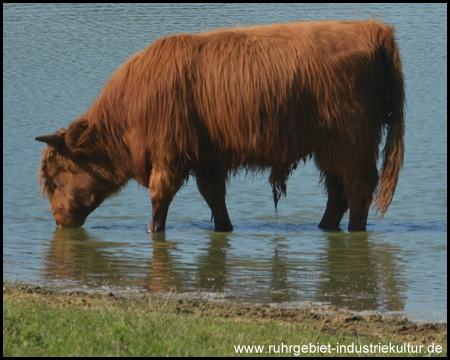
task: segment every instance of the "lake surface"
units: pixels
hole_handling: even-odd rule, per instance
[[[441,4],[161,4],[82,4],[3,4],[3,279],[65,289],[80,289],[88,291],[169,292],[196,294],[210,298],[230,298],[257,303],[280,303],[294,306],[305,302],[334,305],[351,310],[405,315],[412,320],[447,321],[447,4]],[[178,193],[169,211],[166,233],[151,234],[145,232],[152,211],[148,191],[132,181],[117,195],[105,201],[88,219],[81,229],[56,229],[46,200],[42,199],[36,176],[43,144],[35,141],[34,137],[66,127],[93,103],[110,74],[131,55],[162,36],[172,33],[206,31],[214,28],[304,20],[370,18],[371,14],[396,27],[396,36],[403,60],[407,99],[405,164],[392,205],[382,221],[371,211],[366,233],[347,233],[348,214],[341,224],[342,231],[326,232],[317,228],[327,201],[318,182],[319,175],[312,162],[298,168],[288,181],[288,197],[281,200],[275,212],[267,175],[240,175],[230,180],[226,201],[235,232],[226,234],[213,232],[209,209],[192,180]]]

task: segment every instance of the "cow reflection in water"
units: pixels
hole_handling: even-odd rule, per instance
[[[147,290],[152,293],[191,292],[203,291],[221,296],[226,295],[244,300],[262,302],[307,301],[320,302],[355,310],[373,310],[392,311],[404,309],[405,277],[396,255],[401,251],[393,247],[368,240],[370,233],[354,233],[336,232],[324,234],[329,245],[318,255],[301,255],[301,261],[291,256],[287,239],[281,237],[271,242],[271,246],[263,254],[256,252],[253,258],[237,255],[242,251],[233,248],[226,233],[209,233],[209,238],[201,248],[199,254],[186,260],[175,241],[166,241],[166,233],[151,234],[147,252],[139,252],[130,257],[117,256],[124,244],[107,242],[80,228],[59,228],[54,233],[54,238],[45,254],[43,278],[77,284],[94,288],[103,286],[121,289]]]

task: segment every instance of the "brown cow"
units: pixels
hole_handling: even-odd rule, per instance
[[[287,178],[299,162],[313,156],[322,176],[328,195],[327,207],[319,228],[337,228],[345,212],[350,209],[349,230],[365,230],[369,208],[374,196],[382,217],[392,200],[403,161],[404,145],[404,85],[399,52],[393,36],[393,27],[370,20],[302,22],[225,29],[196,34],[181,34],[162,38],[133,56],[114,73],[89,111],[74,121],[68,128],[35,138],[48,144],[39,171],[44,193],[48,195],[56,222],[62,226],[81,226],[89,214],[106,198],[116,192],[132,178],[149,188],[153,209],[148,232],[164,231],[169,204],[193,171],[199,190],[212,210],[217,232],[233,230],[225,203],[227,177],[242,168],[248,171],[271,169],[270,180],[276,205],[281,194],[285,194]],[[380,177],[376,166],[384,127],[387,134]]]

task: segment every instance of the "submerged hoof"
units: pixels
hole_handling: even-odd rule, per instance
[[[165,231],[165,225],[163,225],[156,223],[151,222],[148,226],[146,232],[149,233],[154,233],[158,232]]]

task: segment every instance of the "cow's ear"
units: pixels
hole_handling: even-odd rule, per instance
[[[96,139],[96,135],[95,126],[90,124],[85,118],[79,118],[72,123],[67,130],[66,139],[66,144],[69,149],[74,153],[80,153],[89,154],[95,152]]]

